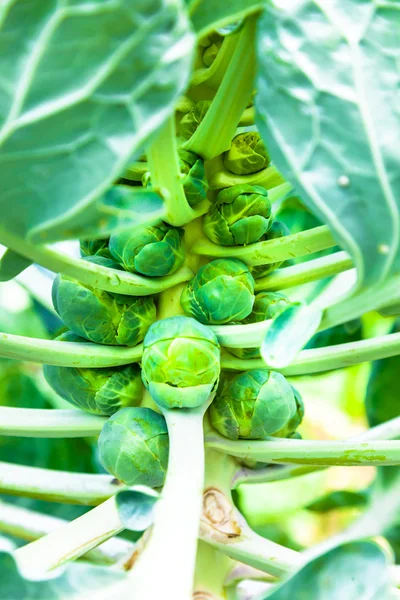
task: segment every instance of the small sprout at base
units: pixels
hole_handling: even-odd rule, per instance
[[[54,281],[52,291],[53,306],[67,327],[79,336],[96,343],[110,345],[121,345],[134,346],[142,341],[149,327],[156,320],[156,308],[152,297],[134,297],[111,293],[84,284],[64,275],[58,275]],[[102,257],[92,257],[93,259],[112,262]]]
[[[224,155],[224,165],[227,170],[236,175],[247,175],[256,173],[268,167],[270,163],[270,158],[262,140],[258,132],[248,132],[238,134],[232,141],[231,147]]]
[[[292,386],[288,383],[284,376],[276,372],[262,369],[237,374],[224,385],[220,385],[215,398],[210,407],[210,417],[211,423],[216,430],[226,437],[236,440],[241,438],[250,439],[262,439],[275,433],[280,430],[295,416],[297,408]]]
[[[206,67],[210,67],[214,62],[221,47],[224,37],[216,32],[211,33],[199,43],[200,50],[204,49],[202,56],[202,61]]]
[[[275,318],[290,306],[291,302],[284,294],[276,292],[261,292],[256,294],[253,309],[249,316],[241,321],[244,324],[260,322]],[[226,349],[232,354],[242,359],[260,358],[261,356],[259,348],[235,348],[227,347]]]
[[[182,182],[183,187],[186,198],[190,206],[195,207],[207,198],[208,184],[205,174],[204,161],[194,153],[182,149],[179,151],[180,161],[180,168],[181,172],[184,176]]]
[[[184,229],[168,225],[159,220],[156,224],[140,226],[112,235],[109,244],[109,248],[112,255],[122,266],[127,271],[151,277],[158,277],[173,274],[183,263],[185,257],[183,243]]]
[[[211,101],[203,100],[196,103],[194,107],[186,114],[182,118],[179,125],[179,137],[183,140],[189,140],[196,131],[201,122],[204,118],[207,112],[211,105]]]
[[[107,471],[117,479],[127,485],[144,485],[154,488],[162,486],[165,479],[168,461],[169,441],[166,422],[163,416],[149,408],[133,407],[120,410],[107,420],[99,436],[98,445],[100,462]]]
[[[92,414],[110,416],[123,407],[140,405],[142,397],[142,385],[140,367],[136,364],[117,367],[101,368],[92,369],[44,365],[43,370],[45,378],[54,391],[65,400],[85,411]],[[86,341],[81,338],[73,339],[70,332],[55,339],[62,341]]]
[[[290,231],[287,226],[283,223],[279,221],[274,221],[271,227],[267,233],[263,237],[260,241],[268,241],[280,238],[290,234]],[[267,275],[282,265],[284,261],[277,262],[264,265],[252,266],[250,270],[254,278],[259,278]]]
[[[157,404],[164,408],[192,408],[200,406],[208,399],[218,379],[220,370],[220,349],[217,338],[213,332],[193,319],[181,316],[176,316],[156,322],[150,328],[144,340],[144,350],[142,360],[142,378],[146,387]]]
[[[222,324],[242,320],[250,314],[254,304],[254,280],[247,266],[238,259],[217,259],[201,267],[196,275],[184,288],[181,297],[181,305],[186,314],[205,324]]]
[[[262,239],[271,226],[271,206],[267,190],[261,186],[242,184],[223,189],[219,192],[209,213],[204,216],[203,231],[208,238],[217,244],[225,246],[245,245],[254,243]]]

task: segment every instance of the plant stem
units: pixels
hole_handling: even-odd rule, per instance
[[[233,32],[233,33],[225,37],[216,57],[210,67],[199,68],[194,71],[190,83],[190,95],[196,94],[194,88],[200,85],[205,86],[214,90],[218,88],[228,67],[237,44],[238,32]]]
[[[124,526],[120,518],[114,496],[80,517],[68,523],[63,524],[61,528],[47,535],[16,550],[14,555],[20,568],[26,573],[32,573],[36,576],[49,571],[81,556],[90,550],[114,536],[123,530]]]
[[[278,199],[274,197],[273,190],[284,187],[285,192],[280,195],[281,198],[293,189],[292,184],[288,183],[273,164],[255,173],[244,175],[236,175],[227,170],[224,164],[222,156],[217,156],[211,163],[207,163],[207,174],[209,178],[210,190],[219,190],[226,187],[245,184],[250,185],[259,185],[267,189],[269,198],[272,204]]]
[[[166,209],[166,214],[163,220],[174,226],[181,226],[190,222],[208,210],[208,204],[205,200],[196,210],[192,209],[187,201],[182,183],[175,129],[175,117],[171,116],[163,126],[154,140],[147,150],[148,164],[151,175],[151,182],[152,186],[163,198]]]
[[[102,266],[76,258],[65,255],[50,247],[32,244],[25,239],[0,228],[0,242],[35,262],[52,271],[65,274],[95,288],[127,295],[142,296],[154,294],[185,281],[189,280],[193,275],[191,271],[184,267],[171,275],[164,277],[148,278],[123,271]]]
[[[349,269],[353,268],[353,262],[350,256],[344,250],[333,254],[294,265],[277,270],[266,276],[255,280],[255,287],[256,291],[278,291],[332,276]]]
[[[112,496],[119,491],[126,489],[125,485],[107,475],[88,474],[60,471],[42,468],[25,466],[0,461],[0,494],[15,495],[49,501],[83,505],[97,505]]]
[[[287,376],[296,376],[344,368],[357,364],[395,356],[400,353],[400,332],[369,339],[301,351],[293,363],[286,367],[273,369]],[[243,371],[265,368],[264,359],[250,359],[246,360],[237,358],[226,353],[222,355],[221,364],[222,368]]]
[[[276,463],[324,466],[382,466],[386,465],[391,466],[400,465],[400,441],[374,441],[370,442],[332,441],[275,440],[277,438],[270,438],[260,441],[249,441],[245,440],[233,441],[215,433],[207,435],[206,440],[207,446],[243,459],[250,459],[272,464]]]
[[[148,542],[132,571],[132,597],[147,600],[163,597],[178,600],[192,600],[192,594],[200,516],[202,508],[202,494],[204,474],[204,447],[203,424],[204,406],[197,409],[173,409],[164,411],[169,433],[170,443],[167,477],[159,500],[155,510],[155,522]]]
[[[225,582],[229,574],[232,570],[233,564],[230,558],[203,541],[199,540],[196,561],[196,567],[193,598],[201,600],[225,600],[225,594],[224,592]]]
[[[40,409],[15,408],[7,407],[0,407],[0,434],[4,436],[13,436],[43,438],[69,438],[91,436],[99,434],[107,418],[88,414],[80,410]]]
[[[319,471],[327,467],[300,466],[292,465],[269,465],[268,467],[256,470],[245,467],[240,467],[235,473],[232,480],[232,489],[236,489],[240,485],[244,483],[248,484],[253,483],[263,483],[283,480]],[[400,417],[398,417],[367,430],[356,436],[352,436],[348,441],[355,442],[359,442],[381,440],[388,440],[400,437]]]
[[[263,265],[278,262],[282,262],[291,258],[303,256],[335,246],[336,242],[333,238],[329,230],[326,226],[320,226],[312,229],[273,240],[259,242],[241,247],[236,247],[220,246],[212,242],[205,237],[196,241],[191,250],[194,254],[198,254],[218,258],[237,258],[249,265]]]
[[[102,345],[90,343],[64,342],[53,340],[46,340],[3,333],[0,333],[0,356],[13,359],[59,366],[97,368],[123,365],[140,361],[143,350],[142,344],[131,348]]]
[[[27,541],[34,541],[67,525],[67,521],[63,519],[42,513],[37,511],[29,510],[20,506],[9,503],[0,502],[0,532],[20,538]],[[123,563],[134,551],[134,544],[122,538],[115,538],[107,541],[84,555],[84,559],[97,564],[112,565],[119,562]]]
[[[300,563],[297,553],[258,535],[251,529],[244,518],[234,506],[231,497],[231,483],[233,475],[237,468],[235,461],[227,454],[223,454],[207,447],[206,452],[206,467],[205,488],[203,500],[203,512],[201,521],[200,536],[205,542],[233,559],[247,564],[266,572],[279,576],[295,568]],[[206,420],[208,432],[210,427]]]
[[[205,159],[210,159],[229,149],[233,137],[242,115],[251,97],[254,82],[256,61],[255,56],[256,17],[249,17],[245,22],[240,32],[235,51],[212,103],[203,120],[188,142],[184,143],[184,148],[197,154]]]

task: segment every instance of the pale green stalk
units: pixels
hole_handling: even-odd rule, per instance
[[[72,438],[79,437],[94,436],[99,434],[106,420],[106,417],[91,415],[77,409],[66,410],[60,409],[35,409],[4,407],[0,406],[0,435],[7,436],[29,437],[42,438]]]
[[[243,113],[251,97],[256,66],[255,51],[256,18],[250,16],[244,24],[239,35],[235,51],[212,103],[204,118],[191,138],[184,144],[184,148],[197,154],[205,159],[210,159],[229,149],[231,142]]]
[[[178,600],[192,600],[192,595],[199,524],[202,508],[202,495],[204,475],[204,456],[203,417],[206,406],[198,409],[172,409],[163,411],[167,422],[170,442],[168,466],[166,480],[155,510],[155,521],[145,548],[131,572],[132,598],[139,598],[143,600],[151,600],[162,597]]]
[[[14,556],[19,566],[24,573],[34,575],[43,574],[81,556],[116,535],[124,529],[114,497],[111,497],[100,505],[86,513],[82,516],[68,523],[64,523],[60,528],[33,542],[19,548],[14,552]]]
[[[220,246],[203,237],[195,242],[191,250],[195,254],[209,256],[215,258],[237,258],[249,265],[261,265],[284,261],[294,257],[304,256],[310,254],[335,246],[336,242],[327,226],[322,226],[286,236],[272,240],[259,242],[241,247],[236,247]]]
[[[55,531],[62,531],[62,527],[68,523],[63,519],[40,512],[24,508],[20,506],[4,502],[0,502],[0,532],[23,539],[27,541],[34,541]],[[113,565],[117,563],[126,561],[134,551],[134,544],[124,539],[118,538],[108,540],[84,555],[84,559],[97,564],[108,565]]]
[[[368,339],[301,351],[289,366],[275,369],[286,376],[296,376],[344,368],[354,365],[398,355],[400,351],[400,333],[395,333]],[[242,371],[266,368],[265,362],[261,359],[240,359],[225,352],[221,357],[221,368]]]
[[[292,465],[275,465],[277,464],[260,469],[250,469],[246,467],[242,467],[238,468],[233,477],[231,484],[233,489],[244,483],[263,483],[283,480],[304,475],[321,470],[323,470],[327,467],[300,466]],[[352,436],[349,441],[356,442],[383,440],[390,440],[400,437],[400,416],[391,420],[374,427],[366,430],[356,436]]]
[[[206,435],[206,446],[242,459],[249,459],[272,464],[276,463],[324,466],[395,466],[400,465],[400,441],[373,441],[369,442],[335,441],[316,441],[290,440],[271,438],[264,440],[242,440],[236,441],[228,439],[216,433]]]
[[[291,266],[279,269],[264,277],[255,280],[255,291],[278,291],[307,283],[338,274],[353,267],[353,262],[350,256],[344,250],[330,255],[318,258]]]
[[[192,209],[187,201],[182,183],[179,160],[175,128],[175,119],[172,115],[162,128],[147,150],[148,164],[151,175],[151,185],[163,198],[166,211],[166,215],[162,219],[173,226],[183,226],[208,211],[209,205],[207,201],[202,202],[196,209]]]
[[[132,347],[122,347],[102,345],[90,343],[67,342],[54,340],[46,340],[3,333],[0,333],[0,356],[13,359],[52,365],[72,367],[86,367],[90,368],[116,366],[128,364],[140,361],[143,350],[142,344]]]
[[[18,236],[8,231],[4,228],[0,228],[0,242],[46,268],[57,273],[62,273],[95,288],[121,294],[136,296],[145,296],[160,292],[172,286],[190,279],[194,274],[187,268],[183,267],[171,275],[164,277],[150,278],[103,266],[66,255],[51,247],[32,244],[24,238]]]
[[[49,501],[92,506],[99,504],[116,493],[128,488],[109,475],[87,474],[54,470],[43,468],[24,466],[0,461],[0,494],[15,495]]]

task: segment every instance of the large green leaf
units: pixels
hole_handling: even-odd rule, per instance
[[[271,0],[258,25],[258,95],[256,99],[257,121],[261,133],[279,170],[298,188],[306,204],[331,228],[340,244],[350,252],[358,269],[359,285],[367,285],[385,278],[399,262],[400,155],[397,148],[400,135],[400,113],[398,106],[400,39],[400,3],[395,0],[380,3],[362,0],[294,0],[290,2]]]
[[[269,600],[376,600],[389,597],[389,571],[385,554],[379,546],[370,542],[354,542],[337,547],[309,562],[298,572],[265,598]]]
[[[249,15],[260,11],[264,8],[265,0],[193,0],[185,2],[189,5],[189,12],[194,29],[200,37],[215,29],[229,25],[240,20]]]
[[[172,112],[175,101],[186,85],[190,69],[194,40],[190,25],[179,0],[104,0],[96,2],[85,0],[6,0],[0,7],[0,171],[1,183],[0,209],[3,224],[14,233],[28,236],[35,242],[71,237],[70,224],[75,233],[80,222],[89,228],[105,214],[94,210],[97,199],[102,197],[115,179],[121,174],[131,158],[141,150],[152,134]]]

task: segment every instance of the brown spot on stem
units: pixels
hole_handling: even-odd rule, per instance
[[[234,515],[233,507],[231,503],[222,492],[215,488],[207,488],[203,494],[203,511],[201,519],[201,530],[206,535],[217,540],[224,540],[237,537],[241,535],[241,529]]]

